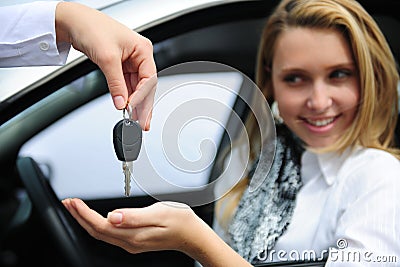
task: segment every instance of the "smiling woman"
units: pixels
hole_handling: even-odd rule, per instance
[[[280,115],[287,126],[302,140],[311,148],[325,148],[335,144],[355,119],[360,99],[359,77],[350,47],[345,38],[340,32],[333,30],[317,30],[305,28],[290,29],[281,34],[276,43],[276,49],[273,66],[271,70],[272,76],[273,95],[279,109]],[[300,38],[303,42],[297,42]]]
[[[282,177],[290,176],[287,183],[279,174],[275,184],[268,190],[255,193],[246,188],[235,212],[231,217],[222,217],[222,221],[231,220],[225,230],[228,237],[227,242],[232,243],[238,252],[252,262],[283,260],[275,252],[282,251],[286,256],[291,250],[296,252],[313,251],[319,258],[323,251],[335,251],[339,249],[341,253],[363,253],[367,251],[376,254],[398,255],[400,244],[390,236],[396,235],[399,219],[392,218],[399,211],[397,192],[400,188],[400,175],[399,150],[395,148],[394,133],[397,115],[397,85],[399,81],[395,60],[376,23],[358,2],[334,0],[319,1],[309,0],[283,0],[267,22],[262,36],[258,59],[257,82],[271,104],[275,102],[279,110],[279,115],[283,122],[278,128],[288,128],[294,135],[295,145],[305,149],[300,157],[286,157],[289,163],[294,162],[289,169],[282,168]],[[334,254],[328,254],[326,266],[334,266],[342,264],[346,266],[357,266],[360,262],[337,259]],[[254,200],[259,194],[264,195],[263,204],[259,205]],[[275,211],[268,206],[277,205],[288,212]],[[274,164],[267,177],[274,178]],[[339,240],[346,240],[346,246],[339,246]],[[289,190],[291,198],[281,197]],[[268,204],[271,197],[275,204]],[[360,259],[365,264],[369,259]],[[222,202],[230,200],[228,195]],[[243,191],[243,187],[233,191]]]

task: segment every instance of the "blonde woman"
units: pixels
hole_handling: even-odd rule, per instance
[[[159,203],[143,209],[117,209],[104,218],[89,208],[79,199],[63,200],[64,205],[85,229],[96,238],[121,247],[133,254],[144,251],[172,249],[184,252],[205,266],[249,266],[258,262],[279,261],[309,257],[327,257],[326,266],[367,266],[383,256],[393,256],[400,260],[400,243],[398,239],[400,231],[400,154],[394,147],[394,131],[397,115],[397,86],[399,79],[394,58],[384,37],[373,19],[355,0],[283,0],[267,21],[260,45],[257,72],[257,84],[273,108],[277,123],[277,144],[275,157],[270,172],[262,174],[250,172],[233,190],[217,203],[215,228],[219,235],[214,232],[189,209]],[[256,190],[249,190],[248,181],[257,175],[266,175],[265,182]],[[253,167],[266,163],[254,157]],[[252,125],[253,118],[249,116],[248,125]],[[234,151],[241,150],[239,145]]]

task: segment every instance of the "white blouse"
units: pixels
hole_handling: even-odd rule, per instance
[[[53,65],[61,65],[65,64],[70,48],[70,43],[62,43],[56,44],[55,19],[55,9],[59,1],[39,1],[30,3],[0,7],[0,67],[36,66]]]
[[[390,154],[381,150],[365,148],[358,148],[354,152],[346,151],[342,156],[333,153],[317,154],[307,151],[303,153],[301,171],[303,186],[297,195],[295,208],[292,220],[286,231],[278,240],[273,251],[267,256],[266,261],[285,261],[303,259],[316,259],[324,257],[329,257],[325,266],[400,266],[400,161]],[[215,220],[214,225],[216,231],[224,240],[228,240],[220,225]]]

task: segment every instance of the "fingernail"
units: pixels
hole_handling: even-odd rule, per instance
[[[122,219],[123,217],[122,213],[118,212],[109,212],[107,216],[108,221],[113,224],[118,224],[122,223]]]
[[[67,208],[69,207],[69,199],[64,199],[61,201],[63,205]]]
[[[125,99],[121,96],[115,96],[114,98],[113,96],[113,101],[116,108],[121,109],[123,109],[126,105]]]

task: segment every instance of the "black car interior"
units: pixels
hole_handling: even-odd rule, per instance
[[[150,252],[134,255],[119,248],[97,240],[88,235],[71,217],[65,210],[34,158],[18,156],[20,147],[33,136],[73,110],[108,92],[105,79],[95,65],[86,59],[80,59],[69,66],[56,72],[46,79],[14,96],[0,106],[1,122],[4,126],[1,132],[0,155],[1,182],[0,187],[0,266],[29,266],[31,262],[39,262],[45,258],[44,266],[76,267],[103,266],[169,266],[180,267],[194,266],[194,261],[182,253],[174,251]],[[264,22],[278,0],[256,1],[234,2],[210,7],[179,16],[149,28],[138,29],[141,34],[153,41],[157,68],[161,70],[173,65],[190,61],[210,61],[222,63],[237,69],[252,79],[254,78],[255,60],[258,42]],[[397,0],[388,1],[360,0],[359,2],[375,17],[387,38],[398,63],[400,58],[399,11]],[[87,200],[88,205],[104,215],[115,208],[148,206],[157,200],[149,196],[135,196],[134,200],[125,197],[109,199]],[[81,94],[58,91],[62,87],[93,71],[98,75],[97,84],[92,84]],[[194,211],[211,226],[213,219],[213,202],[206,205],[195,207]],[[271,263],[257,266],[324,266],[324,260],[316,262]],[[245,104],[238,99],[234,107],[236,112],[244,116],[247,111]],[[33,104],[46,98],[46,104],[30,109]],[[396,139],[400,147],[400,125],[398,122],[396,132]],[[213,176],[220,170],[215,165]]]

